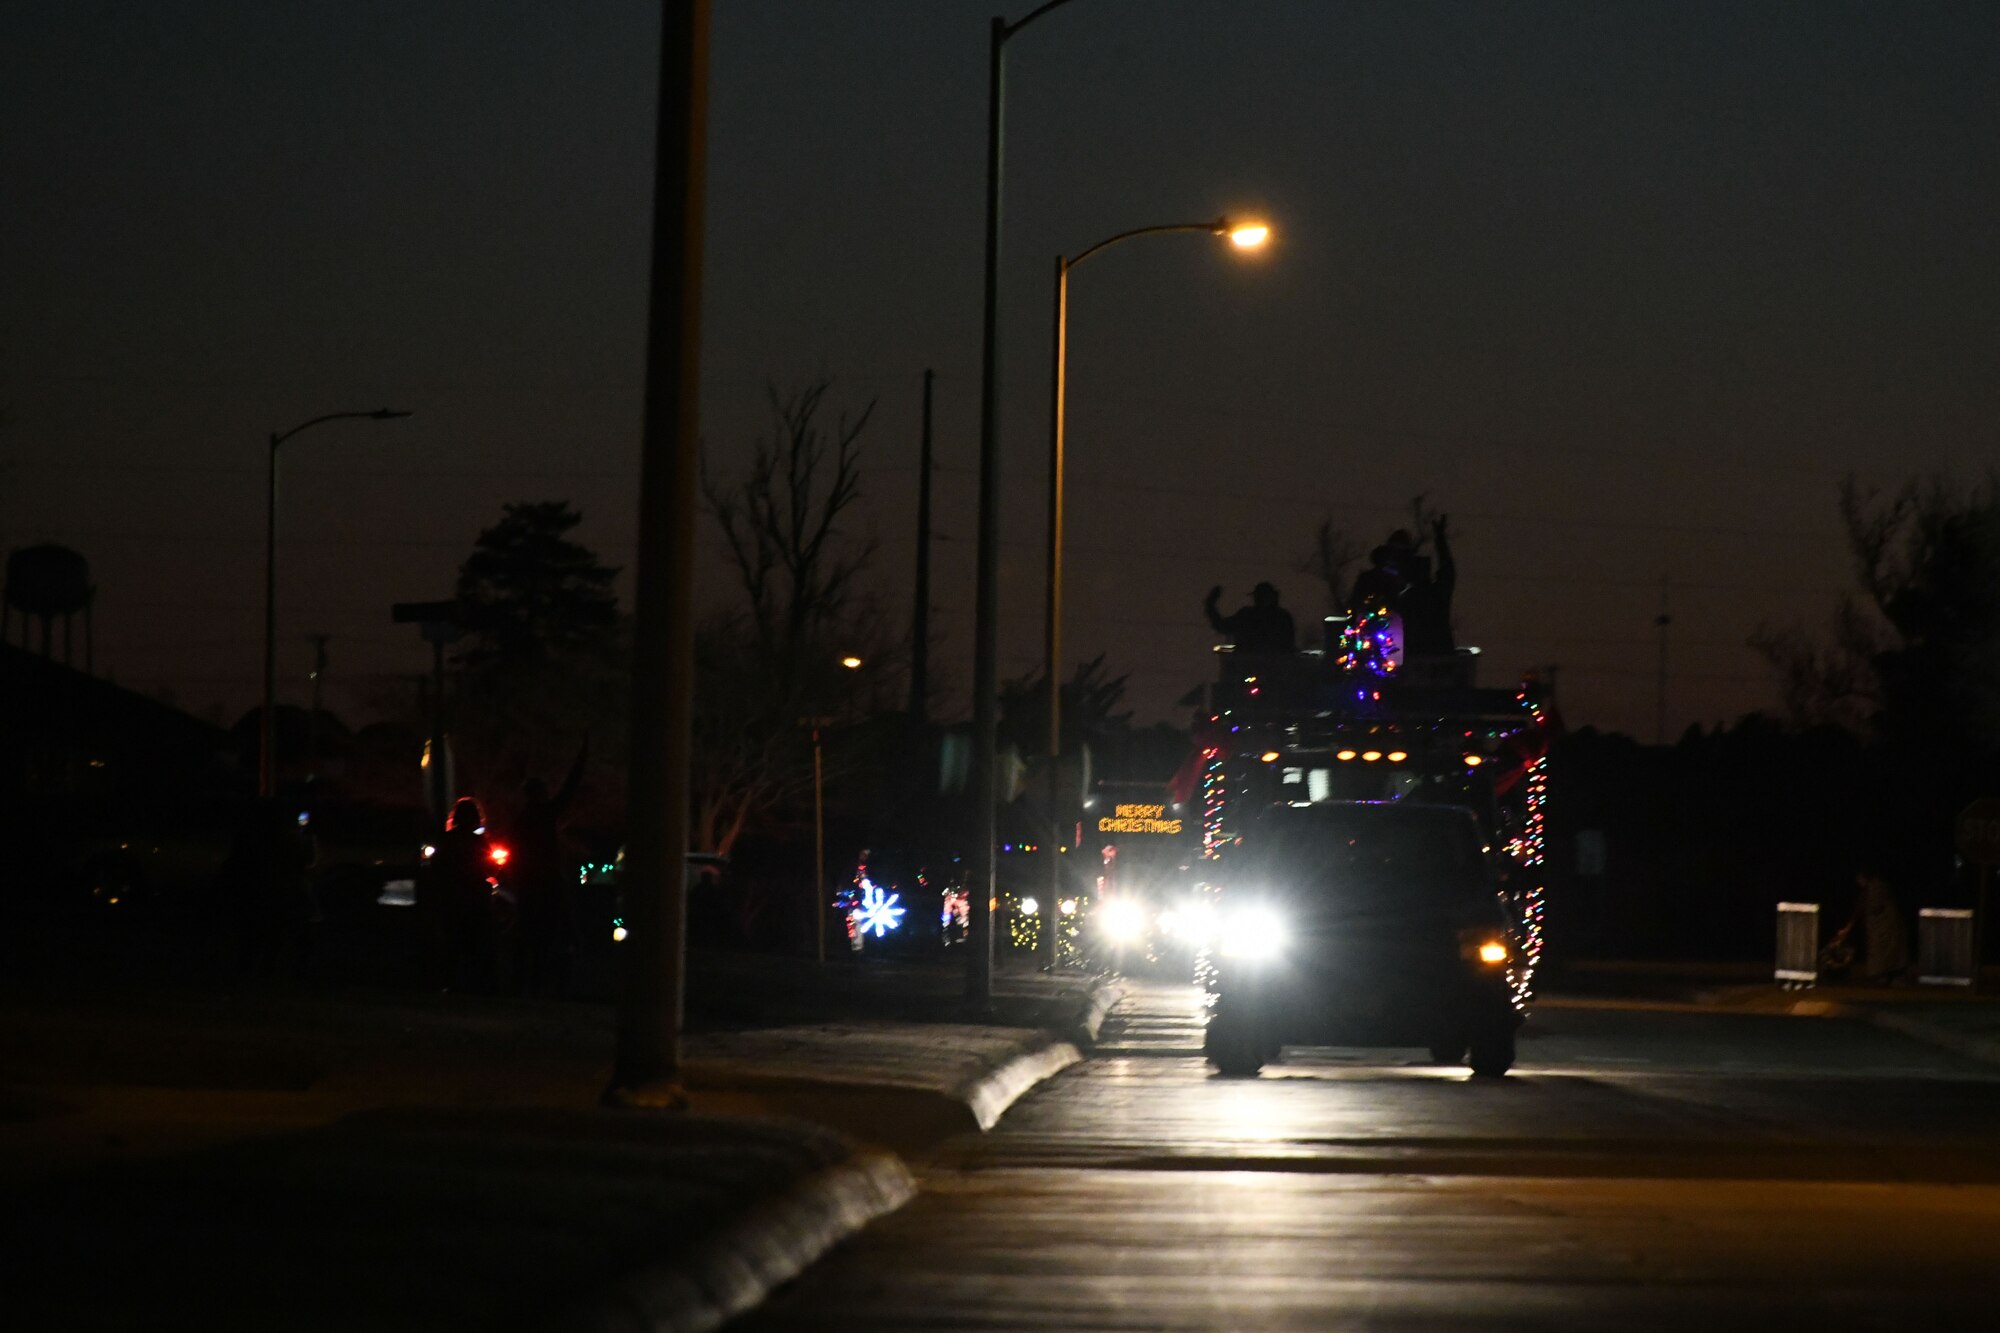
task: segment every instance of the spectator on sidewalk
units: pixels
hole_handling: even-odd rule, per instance
[[[566,812],[578,793],[588,755],[589,740],[587,735],[564,781],[552,796],[544,779],[531,776],[522,787],[523,803],[511,827],[512,870],[519,913],[520,984],[530,994],[561,994],[567,987],[573,928],[572,904],[576,886],[576,864],[563,856],[562,829]]]
[[[1860,985],[1888,985],[1904,977],[1911,963],[1908,932],[1899,903],[1879,863],[1864,861],[1856,873],[1858,895],[1854,911],[1847,923],[1834,936],[1830,947],[1850,946],[1856,960],[1847,978]]]

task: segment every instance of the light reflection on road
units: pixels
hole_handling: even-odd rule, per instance
[[[749,1328],[1423,1328],[1647,1329],[1984,1327],[2000,1253],[2000,1080],[1994,1071],[1852,1023],[1663,1012],[1557,1011],[1530,1031],[1514,1075],[1482,1081],[1408,1053],[1295,1048],[1255,1081],[1217,1078],[1198,1057],[1198,1007],[1189,991],[1136,987],[1097,1055],[1019,1102],[993,1133],[951,1141],[926,1165],[920,1201],[872,1228],[746,1324]]]

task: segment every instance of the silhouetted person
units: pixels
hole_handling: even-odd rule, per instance
[[[1884,985],[1902,976],[1910,966],[1908,933],[1899,903],[1880,866],[1864,862],[1856,874],[1857,902],[1852,916],[1830,941],[1829,948],[1852,944],[1857,959],[1848,974],[1851,981]],[[1861,936],[1858,945],[1853,942],[1857,930]]]
[[[529,993],[560,994],[566,986],[573,933],[572,908],[576,885],[575,866],[565,860],[562,849],[562,821],[578,790],[590,747],[587,736],[559,790],[552,796],[542,778],[530,777],[522,787],[523,803],[510,832],[511,880],[519,906],[519,935],[522,987]]]
[[[273,798],[257,798],[241,810],[221,875],[223,905],[234,946],[234,967],[243,976],[269,976],[288,969],[304,970],[310,958],[310,935],[317,915],[307,875],[314,859],[313,845],[295,814]]]
[[[1386,541],[1371,552],[1371,565],[1356,576],[1350,599],[1350,614],[1357,618],[1385,610],[1398,616],[1404,613],[1413,584],[1418,557],[1410,533],[1398,528]]]
[[[1432,532],[1436,563],[1434,574],[1429,560],[1420,556],[1415,557],[1410,588],[1403,607],[1406,652],[1419,655],[1450,655],[1456,648],[1451,621],[1451,609],[1456,573],[1448,535],[1448,520],[1440,515],[1433,524]]]
[[[1433,522],[1432,535],[1438,558],[1434,574],[1431,559],[1419,553],[1409,530],[1399,529],[1371,553],[1371,566],[1357,575],[1351,597],[1350,614],[1357,618],[1385,610],[1402,620],[1402,650],[1409,655],[1448,655],[1456,649],[1451,624],[1451,606],[1457,573],[1449,541],[1447,517],[1441,516]]]
[[[493,985],[495,933],[492,869],[483,809],[474,797],[461,797],[454,803],[427,867],[427,879],[420,899],[428,915],[433,949],[435,983],[448,989],[485,989]]]
[[[1223,591],[1219,585],[1210,589],[1204,602],[1204,609],[1211,626],[1240,652],[1254,654],[1288,654],[1296,651],[1296,634],[1293,616],[1279,604],[1279,593],[1271,583],[1261,582],[1252,590],[1252,603],[1226,617],[1219,614],[1218,603]]]

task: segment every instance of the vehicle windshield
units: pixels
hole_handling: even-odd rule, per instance
[[[1367,805],[1272,810],[1247,836],[1238,858],[1238,881],[1290,896],[1303,895],[1324,903],[1364,912],[1430,912],[1462,905],[1492,893],[1477,827],[1468,812],[1450,808]]]

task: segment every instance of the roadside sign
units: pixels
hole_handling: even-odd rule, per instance
[[[1958,818],[1955,828],[1955,847],[1959,856],[1967,862],[1984,867],[2000,866],[2000,798],[1981,798],[1968,805]]]

